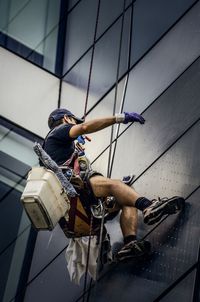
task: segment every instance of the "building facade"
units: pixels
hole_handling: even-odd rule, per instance
[[[200,19],[200,2],[192,0],[37,0],[1,0],[0,5],[0,123],[0,239],[0,300],[4,302],[83,301],[134,301],[138,302],[155,301],[169,302],[174,301],[200,301],[199,277],[200,273],[199,239],[200,199],[200,143],[199,139],[200,129],[200,41],[199,37]],[[82,278],[80,286],[74,284],[70,281],[65,258],[65,250],[68,244],[68,240],[58,225],[52,232],[46,231],[35,232],[20,203],[20,197],[24,187],[28,171],[39,162],[32,149],[35,141],[42,142],[48,130],[47,119],[50,112],[58,107],[70,109],[75,115],[89,119],[112,115],[116,112],[135,111],[142,114],[146,120],[145,126],[135,124],[105,129],[91,135],[92,142],[87,142],[87,153],[95,169],[107,176],[117,178],[133,173],[135,177],[134,186],[135,190],[152,199],[158,197],[180,195],[186,199],[185,211],[179,216],[175,215],[164,220],[155,227],[144,226],[140,213],[138,237],[148,239],[152,245],[152,254],[148,261],[141,263],[124,263],[107,265],[100,274],[98,282],[90,282],[89,277],[86,289]],[[122,236],[117,218],[106,225],[113,245],[122,241]]]

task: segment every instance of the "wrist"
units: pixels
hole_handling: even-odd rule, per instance
[[[118,123],[123,123],[125,119],[125,114],[123,113],[116,113],[115,116],[115,122]]]

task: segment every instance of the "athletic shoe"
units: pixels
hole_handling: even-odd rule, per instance
[[[159,222],[164,215],[174,214],[180,211],[184,206],[185,202],[184,198],[178,196],[174,196],[174,197],[168,199],[167,197],[160,199],[160,198],[157,200],[153,200],[151,205],[145,209],[143,210],[144,222],[145,223],[149,225]]]
[[[132,258],[142,258],[150,253],[151,247],[150,242],[142,240],[134,240],[123,246],[120,250],[115,256],[115,257],[117,261],[121,261]]]

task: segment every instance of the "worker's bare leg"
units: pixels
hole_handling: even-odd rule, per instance
[[[109,179],[102,176],[95,176],[90,179],[91,185],[93,189],[94,194],[98,197],[114,196],[118,203],[122,207],[135,207],[137,200],[137,208],[143,211],[144,221],[146,224],[151,225],[156,223],[160,221],[163,216],[176,213],[183,209],[185,202],[184,198],[179,196],[175,196],[170,198],[163,199],[153,202],[144,197],[140,198],[141,197],[135,190],[128,186],[123,183],[122,181]]]
[[[137,235],[137,231],[138,217],[137,209],[133,207],[122,207],[122,210],[120,218],[120,224],[123,236],[124,237],[126,237],[130,235]]]
[[[92,178],[91,177],[90,182],[95,196],[100,197],[114,196],[116,200],[119,204],[122,210],[120,218],[120,222],[122,233],[124,237],[131,235],[136,235],[137,231],[137,210],[134,206],[135,202],[139,196],[134,190],[126,185],[122,182],[118,180],[107,179],[107,178],[100,176],[96,176]]]
[[[101,197],[114,196],[121,207],[126,206],[130,207],[134,207],[136,201],[140,196],[134,189],[128,186],[121,181],[119,180],[115,180],[106,178],[102,176],[95,176],[90,179],[90,183],[94,193],[96,197]]]

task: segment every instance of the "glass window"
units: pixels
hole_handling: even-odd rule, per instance
[[[65,73],[79,58],[91,45],[93,43],[94,37],[95,24],[97,12],[97,0],[82,0],[76,8],[71,11],[68,15],[67,20],[67,28],[65,46],[65,55],[63,72]]]
[[[69,0],[67,1],[68,3],[68,10],[72,9],[74,6],[76,4],[81,1],[83,0]]]
[[[123,13],[123,11],[124,1],[125,1],[125,7],[126,7],[133,1],[129,0],[119,0],[118,1],[114,0],[108,0],[110,1],[105,0],[101,0],[100,4],[99,21],[97,29],[97,38],[104,32],[121,13]]]
[[[0,149],[1,151],[22,162],[28,164],[26,165],[32,166],[36,165],[38,161],[38,159],[33,150],[33,147],[34,143],[19,135],[11,131],[0,141]],[[6,128],[0,125],[0,134],[4,132]]]
[[[25,181],[26,176],[32,164],[36,164],[36,158],[31,147],[33,143],[11,130],[17,127],[6,122],[8,124],[8,128],[1,125],[0,128],[0,239],[0,263],[1,271],[0,294],[0,300],[4,302],[11,301],[19,290],[18,299],[22,301],[23,292],[22,289],[25,285],[27,281],[35,240],[36,232],[31,229],[30,221],[27,216],[24,210],[20,200],[21,195],[24,189]]]
[[[60,8],[60,1],[48,0],[41,1],[37,0],[21,1],[14,0],[6,1],[5,0],[0,2],[0,43],[7,48],[35,62],[49,70],[55,72],[55,66],[57,43],[58,28]]]

